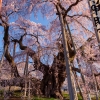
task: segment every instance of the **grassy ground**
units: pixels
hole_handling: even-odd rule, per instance
[[[22,94],[20,93],[20,91],[15,91],[13,92],[13,96],[14,98],[8,100],[23,100],[23,99],[21,99],[19,97],[21,97]],[[42,97],[32,97],[32,99],[29,100],[59,100],[54,98],[42,98]],[[69,100],[69,94],[67,92],[63,92],[63,96],[65,100]],[[3,100],[3,91],[0,91],[0,100]],[[81,96],[78,94],[78,100],[82,100]],[[96,100],[95,97],[92,98],[92,100]],[[16,98],[16,99],[13,99]],[[24,100],[25,100],[25,99]],[[100,99],[99,100],[100,100]]]
[[[43,98],[35,97],[31,100],[57,100],[59,99],[49,98]]]

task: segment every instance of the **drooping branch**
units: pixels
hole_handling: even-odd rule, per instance
[[[15,39],[12,40],[12,42],[14,42],[18,43],[21,50],[25,50],[25,52],[29,54],[29,56],[33,59],[34,63],[34,67],[35,69],[40,71],[43,72],[44,72],[45,68],[49,66],[47,66],[41,63],[40,59],[38,58],[36,53],[34,52],[36,51],[34,51],[30,48],[26,46],[24,46],[22,42],[23,42],[23,39],[26,34],[24,34],[24,36],[23,34],[19,40]]]
[[[86,18],[91,21],[92,21],[91,16],[86,15],[82,14],[76,14],[72,15],[66,15],[71,18],[72,18],[76,17],[74,18],[80,18],[81,17]]]
[[[81,27],[87,31],[93,33],[91,34],[95,34],[90,30],[89,30],[84,26],[83,26],[81,22],[74,18],[72,19],[75,20],[80,26],[81,24]]]
[[[19,45],[21,50],[26,50],[27,48],[27,46],[24,46],[22,42],[23,40],[23,38],[25,35],[26,34],[22,35],[20,39],[19,40],[15,39],[12,40],[12,42],[20,44]]]
[[[68,13],[72,8],[73,7],[77,5],[80,1],[83,1],[81,0],[76,0],[76,2],[70,5],[67,9],[67,10],[61,5],[60,0],[58,0],[57,6],[58,4],[61,10],[62,10],[62,14],[65,15],[63,17],[65,18]],[[57,11],[58,12],[58,8]],[[57,7],[56,6],[56,8],[57,8]],[[57,13],[57,14],[58,14],[59,13]]]

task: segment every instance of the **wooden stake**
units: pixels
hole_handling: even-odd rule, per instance
[[[81,73],[81,77],[85,88],[86,88],[86,92],[88,96],[88,99],[91,100],[90,94],[87,89],[86,86],[86,84],[84,76],[81,71],[80,75]],[[79,59],[77,57],[77,61],[80,71],[81,69],[81,65],[79,63]]]
[[[92,64],[90,67],[90,69],[92,74],[94,86],[95,86],[95,90],[96,100],[99,100],[99,98],[97,86],[95,78],[93,71]],[[89,63],[91,64],[91,62]]]
[[[27,90],[28,86],[27,88],[27,82],[28,70],[28,54],[27,52],[26,58],[26,62],[24,71],[25,81],[25,86],[24,97],[27,97]]]
[[[66,69],[68,82],[68,86],[70,98],[70,100],[75,100],[73,89],[71,77],[70,70],[70,64],[69,60],[68,49],[67,40],[66,36],[65,27],[63,16],[61,12],[61,10],[58,4],[57,6],[56,6],[59,14],[59,18],[61,25],[62,36],[64,49],[65,60],[66,64]]]

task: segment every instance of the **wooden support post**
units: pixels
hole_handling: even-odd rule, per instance
[[[1,68],[3,63],[5,52],[6,52],[7,46],[5,46],[4,49],[3,54],[1,58],[0,64],[0,68]]]
[[[84,76],[82,73],[83,72],[80,71],[81,73],[80,72],[82,80],[85,88],[86,88],[86,92],[88,97],[87,99],[91,100],[91,97],[89,92],[86,87],[86,84]],[[81,70],[81,66],[79,62],[79,59],[77,57],[77,61],[79,68]]]
[[[95,90],[96,100],[99,100],[99,98],[97,86],[94,73],[93,74],[93,69],[91,63],[93,62],[90,62],[90,66],[91,64],[90,69],[92,74],[94,86],[95,86]]]
[[[82,93],[82,88],[81,90],[80,84],[78,80],[77,73],[75,71],[74,74],[76,81],[79,91],[80,94],[82,98],[82,100],[85,100]]]
[[[28,100],[30,100],[30,95],[31,83],[31,78],[29,74],[29,80],[28,84],[29,82],[28,93]]]
[[[13,54],[13,58],[15,56],[16,46],[16,42],[14,42]]]
[[[74,71],[71,71],[71,77],[73,85],[74,95],[75,96],[75,100],[78,100],[77,89],[75,80]]]
[[[96,100],[99,100],[99,96],[97,86],[96,80],[94,74],[93,75],[93,79],[95,87],[95,88]],[[92,72],[93,72],[93,71],[92,70]]]
[[[26,58],[26,62],[24,71],[25,81],[25,86],[24,97],[27,97],[27,87],[28,89],[27,84],[28,78],[27,80],[28,72],[28,54],[27,52]]]
[[[14,42],[13,53],[13,57],[14,59],[16,48],[16,42]],[[13,70],[11,66],[11,78],[15,77],[14,76],[14,73],[13,75],[12,71]]]
[[[96,75],[98,74],[94,74],[95,80],[97,85],[97,89],[100,90],[100,88],[96,77],[97,77]],[[98,77],[100,75],[100,74],[99,72]]]
[[[67,41],[65,29],[66,29],[64,21],[63,16],[61,12],[62,12],[58,4],[57,6],[56,6],[59,14],[59,18],[61,25],[62,36],[64,49],[64,53],[66,65],[66,69],[68,82],[68,86],[70,98],[70,100],[75,100],[73,89],[71,77],[70,68],[69,56],[68,49]]]

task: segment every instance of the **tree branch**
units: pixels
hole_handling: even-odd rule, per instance
[[[69,6],[69,8],[65,11],[64,18],[72,8],[72,7],[77,5],[80,1],[83,1],[81,0],[75,0],[77,1]]]
[[[100,74],[99,72],[98,74],[94,74],[95,76],[99,76]]]
[[[72,67],[72,70],[77,72],[80,73],[81,73],[81,70],[78,68]]]
[[[8,61],[11,65],[12,69],[12,71],[15,77],[20,77],[15,63],[13,58],[10,54],[8,48],[9,50],[9,35],[8,30],[9,32],[9,26],[5,24],[4,31],[4,47],[5,49],[6,47],[6,51],[4,48],[5,51],[5,56]]]

